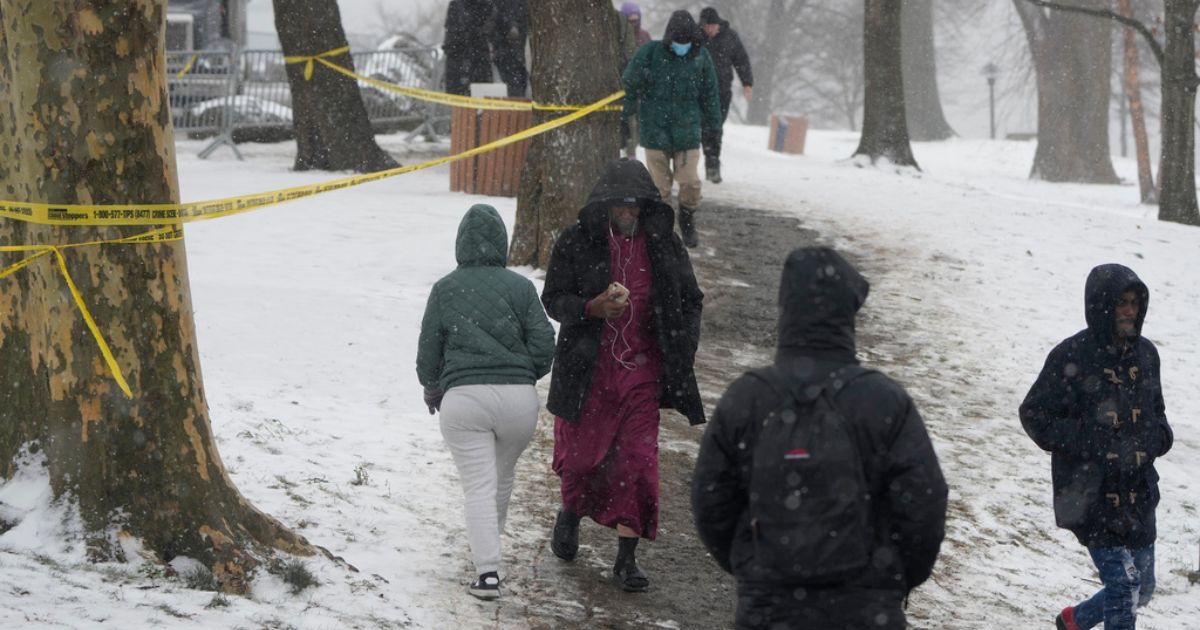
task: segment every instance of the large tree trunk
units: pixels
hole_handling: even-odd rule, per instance
[[[855,155],[867,155],[873,162],[882,157],[897,165],[918,166],[911,150],[905,114],[905,99],[901,59],[901,22],[902,0],[865,0],[864,25],[864,73],[865,79],[863,132]]]
[[[755,79],[753,97],[748,105],[747,122],[754,125],[766,125],[771,114],[776,80],[776,71],[779,64],[779,55],[794,24],[783,16],[791,15],[790,11],[799,11],[806,2],[790,3],[786,0],[770,0],[769,8],[765,14],[762,26],[762,44],[750,50]],[[800,4],[789,8],[788,4]],[[741,37],[746,37],[744,30]]]
[[[546,267],[554,241],[560,231],[575,221],[578,213],[605,164],[618,156],[620,139],[618,113],[598,112],[569,125],[532,138],[521,180],[513,238],[509,256],[510,264]],[[620,90],[619,31],[625,25],[608,0],[530,0],[533,99],[540,104],[585,104],[593,102]],[[533,122],[538,124],[554,117],[552,112],[536,111]]]
[[[1023,0],[1014,0],[1014,4],[1022,20],[1036,69],[1038,93],[1038,144],[1031,172],[1032,178],[1056,182],[1114,183],[1119,181],[1112,166],[1108,133],[1111,61],[1111,23],[1091,16],[1036,7]],[[1109,0],[1064,0],[1061,4],[1099,9],[1109,9]]]
[[[905,100],[908,128],[911,139],[918,141],[934,141],[947,139],[955,135],[945,118],[941,104],[937,80],[936,56],[934,33],[933,0],[905,0],[902,12],[902,56]]]
[[[1137,163],[1140,195],[1141,203],[1152,204],[1156,202],[1156,194],[1149,157],[1149,147],[1142,100],[1138,66],[1137,35],[1133,28],[1125,27],[1123,31],[1124,56],[1123,54],[1125,92],[1128,97],[1130,118],[1132,123]],[[1118,0],[1119,14],[1132,18],[1131,0]],[[1122,133],[1122,148],[1124,153],[1125,139]]]
[[[292,96],[293,120],[297,146],[295,170],[322,170],[372,172],[395,167],[398,163],[377,145],[356,81],[318,63],[312,68],[310,79],[305,79],[307,63],[288,64],[287,71]],[[311,56],[346,47],[347,43],[336,0],[273,0],[276,28],[285,56]],[[329,61],[353,71],[353,58],[348,52],[326,58]]]
[[[8,478],[24,452],[44,459],[51,486],[57,497],[75,503],[89,533],[87,543],[93,559],[120,558],[122,552],[106,532],[119,531],[135,536],[164,561],[181,554],[205,560],[228,590],[242,590],[257,553],[271,547],[308,554],[309,544],[248,504],[230,481],[213,441],[201,378],[183,242],[65,249],[65,262],[132,389],[132,399],[120,392],[50,255],[0,281],[0,373],[5,381],[0,414],[0,471]],[[166,0],[0,0],[3,35],[0,120],[0,188],[6,198],[35,202],[113,204],[178,202],[177,175],[163,55]],[[128,236],[145,228],[48,227],[0,219],[0,243],[52,245]]]
[[[1197,206],[1194,151],[1195,145],[1194,114],[1198,79],[1195,67],[1194,21],[1198,4],[1196,0],[1166,0],[1164,25],[1166,41],[1162,71],[1162,114],[1161,118],[1162,152],[1160,166],[1161,189],[1159,199],[1159,219],[1200,226],[1200,213]]]

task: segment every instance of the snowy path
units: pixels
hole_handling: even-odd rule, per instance
[[[1127,187],[1049,185],[1024,179],[1032,144],[967,141],[916,145],[915,150],[927,173],[897,174],[874,168],[860,169],[847,160],[857,139],[850,134],[818,135],[807,158],[769,154],[761,130],[735,127],[736,148],[727,168],[732,185],[705,189],[713,200],[734,200],[796,214],[855,258],[873,284],[864,313],[860,354],[908,386],[928,423],[952,491],[947,538],[932,582],[913,595],[908,612],[915,628],[976,628],[1051,623],[1058,609],[1091,594],[1098,586],[1085,552],[1069,533],[1055,528],[1050,499],[1049,460],[1023,433],[1015,411],[1052,345],[1083,326],[1082,282],[1092,265],[1119,261],[1136,269],[1151,288],[1152,299],[1145,333],[1161,347],[1168,412],[1177,436],[1175,449],[1159,463],[1164,498],[1159,508],[1158,591],[1138,627],[1167,629],[1200,613],[1200,597],[1182,574],[1194,563],[1200,535],[1200,496],[1195,489],[1198,421],[1194,305],[1200,302],[1194,272],[1200,262],[1200,230],[1142,219],[1135,191]]]

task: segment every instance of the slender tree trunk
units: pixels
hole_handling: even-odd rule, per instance
[[[554,241],[560,231],[573,223],[605,164],[619,155],[619,114],[615,112],[598,112],[571,124],[533,138],[527,155],[519,192],[515,227],[509,257],[510,264],[546,267]],[[533,99],[537,102],[552,104],[588,104],[620,90],[619,29],[624,28],[623,22],[608,0],[530,0]],[[538,110],[533,118],[535,124],[550,120],[555,114]]]
[[[945,118],[940,100],[937,78],[936,55],[934,33],[933,0],[905,0],[902,12],[902,54],[905,100],[908,128],[912,140],[923,141],[945,140],[956,135]]]
[[[1149,150],[1144,111],[1142,102],[1138,66],[1137,35],[1133,29],[1127,27],[1123,29],[1125,91],[1128,96],[1130,117],[1132,123],[1138,170],[1139,185],[1141,202],[1145,204],[1152,204],[1156,202],[1156,192],[1150,166]],[[1133,17],[1129,0],[1118,0],[1118,9],[1120,14],[1126,17]]]
[[[799,7],[788,7],[788,0],[771,0],[762,28],[763,33],[762,44],[754,53],[752,60],[755,78],[753,97],[748,105],[747,122],[754,125],[766,125],[772,112],[773,98],[775,90],[776,72],[779,65],[779,55],[794,24],[785,18],[789,9],[798,11],[805,3],[801,2]]]
[[[1198,3],[1194,0],[1166,0],[1164,26],[1166,41],[1162,71],[1161,133],[1163,138],[1160,171],[1159,219],[1200,226],[1200,211],[1197,206],[1195,175],[1195,140],[1194,117],[1197,86],[1200,82],[1195,69],[1196,51],[1193,32]]]
[[[213,441],[201,377],[183,242],[100,246],[64,250],[65,262],[134,393],[130,400],[118,389],[75,305],[51,254],[0,282],[0,373],[5,381],[0,414],[0,472],[10,477],[20,460],[41,459],[56,497],[77,506],[88,533],[87,547],[93,559],[121,559],[122,550],[110,532],[119,531],[138,538],[164,561],[181,554],[205,560],[227,590],[242,590],[259,553],[270,546],[308,554],[309,544],[248,504],[230,481]],[[0,187],[7,198],[59,203],[177,203],[177,171],[165,80],[164,35],[166,0],[0,0],[2,54],[0,124]],[[0,243],[53,245],[131,235],[145,228],[58,228],[0,219]]]
[[[310,79],[306,80],[306,63],[288,64],[287,71],[292,96],[293,120],[297,145],[295,170],[322,170],[371,172],[396,167],[398,163],[377,145],[356,81],[319,64],[312,68]],[[311,56],[346,47],[347,43],[336,0],[273,0],[276,28],[285,56]],[[349,52],[326,58],[331,62],[353,70],[353,61]]]
[[[864,73],[865,79],[863,132],[855,155],[868,155],[873,163],[882,157],[897,165],[918,167],[911,150],[905,113],[905,100],[901,58],[901,22],[902,0],[865,0],[864,25]]]
[[[1032,178],[1058,182],[1115,183],[1119,181],[1112,166],[1108,133],[1109,107],[1111,92],[1111,26],[1107,21],[1072,12],[1042,9],[1022,0],[1013,0],[1024,26],[1037,73],[1038,99],[1038,144],[1031,172]],[[1062,4],[1107,10],[1110,0],[1067,0]]]

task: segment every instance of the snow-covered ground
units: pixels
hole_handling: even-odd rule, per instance
[[[255,628],[494,627],[494,610],[464,594],[466,555],[459,487],[436,422],[425,410],[413,370],[418,322],[431,284],[454,266],[453,241],[458,220],[473,202],[493,203],[511,226],[515,201],[450,194],[444,167],[187,228],[190,271],[207,392],[218,446],[234,481],[252,502],[359,569],[356,574],[323,559],[306,560],[322,584],[294,596],[276,577],[262,573],[249,596],[214,602],[214,594],[186,588],[152,564],[96,565],[85,563],[70,506],[50,505],[45,480],[24,473],[0,488],[0,500],[30,513],[23,524],[0,537],[0,627],[236,627]],[[1200,536],[1200,388],[1192,369],[1200,360],[1195,305],[1200,303],[1200,230],[1157,222],[1151,209],[1137,205],[1136,187],[1053,185],[1026,179],[1034,144],[964,140],[914,146],[922,173],[863,167],[847,159],[857,139],[852,133],[811,132],[807,157],[769,153],[764,128],[730,126],[726,133],[725,183],[704,190],[715,201],[794,214],[860,259],[874,287],[863,317],[890,333],[862,353],[908,385],[924,412],[952,489],[949,533],[934,580],[915,594],[908,611],[916,628],[1044,627],[1056,610],[1097,588],[1085,551],[1052,523],[1048,458],[1023,435],[1015,410],[1053,343],[1083,327],[1083,280],[1094,264],[1119,261],[1137,270],[1153,295],[1144,331],[1160,348],[1168,413],[1176,433],[1175,449],[1159,463],[1163,498],[1159,509],[1158,594],[1141,619],[1144,629],[1182,628],[1200,618],[1200,587],[1189,586],[1182,573],[1194,568]],[[246,163],[223,151],[205,162],[194,157],[201,145],[184,142],[179,153],[184,199],[213,198],[323,180],[328,174],[290,172],[292,146],[243,145]],[[1117,170],[1134,182],[1133,164],[1119,161]],[[388,149],[405,150],[397,138],[386,138]]]

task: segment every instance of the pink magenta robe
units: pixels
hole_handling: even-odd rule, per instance
[[[612,279],[630,289],[630,305],[619,319],[605,321],[589,393],[577,424],[556,416],[553,470],[560,476],[563,505],[573,513],[589,517],[603,526],[625,525],[640,536],[652,540],[656,537],[659,499],[658,442],[662,357],[651,321],[652,272],[644,232],[631,238],[618,234],[609,236]]]

